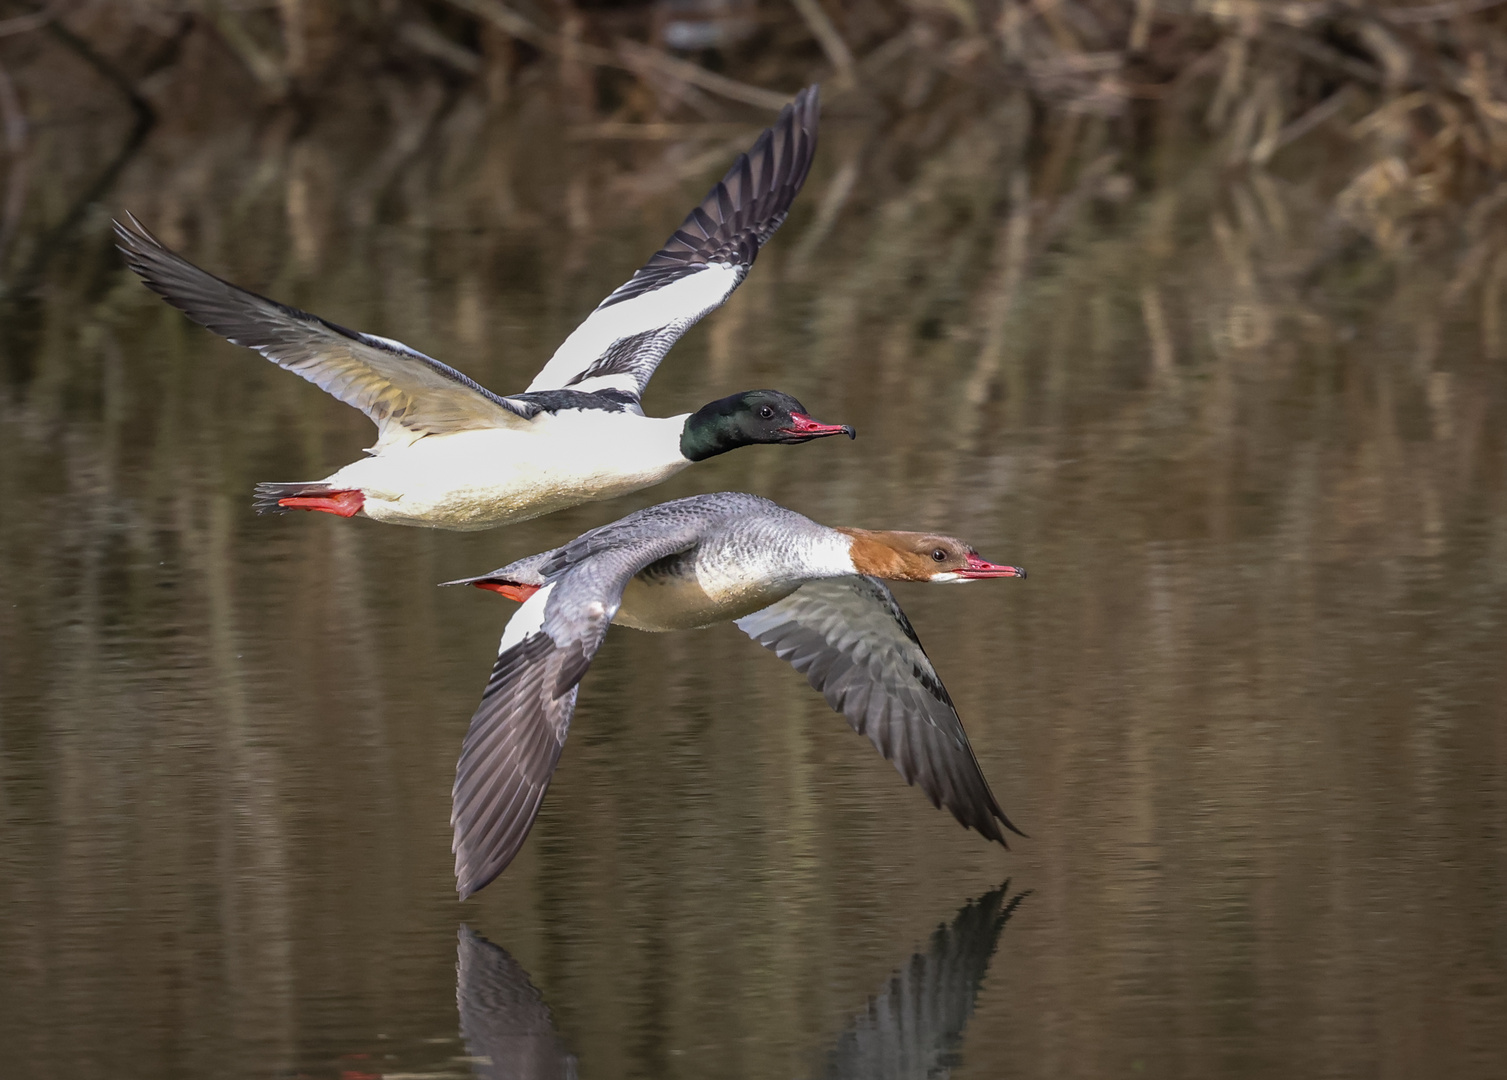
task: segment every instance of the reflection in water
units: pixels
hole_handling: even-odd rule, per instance
[[[456,992],[462,1038],[469,1053],[478,1059],[473,1063],[476,1075],[487,1080],[563,1080],[577,1076],[576,1058],[569,1053],[555,1029],[550,1010],[520,964],[504,951],[462,924],[459,930]]]
[[[1008,882],[975,901],[965,904],[949,926],[937,927],[926,952],[918,952],[893,974],[865,1012],[858,1015],[831,1052],[823,1076],[830,1080],[923,1080],[943,1076],[957,1063],[962,1033],[969,1019],[1003,927],[1027,893],[1019,893],[1005,904]]]
[[[938,926],[926,951],[915,953],[893,973],[863,1012],[857,1014],[829,1054],[821,1074],[827,1080],[925,1080],[945,1076],[957,1062],[963,1034],[1004,926],[1028,893],[1018,893],[1006,903],[1009,881],[963,906],[949,925]],[[487,1080],[563,1080],[577,1076],[577,1061],[558,1034],[548,1006],[522,966],[508,953],[462,924],[458,934],[457,1001],[462,1036],[477,1076]]]

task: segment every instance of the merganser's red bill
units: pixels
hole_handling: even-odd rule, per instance
[[[780,430],[800,437],[804,440],[840,434],[845,434],[851,439],[857,438],[855,429],[849,425],[829,425],[818,422],[808,415],[797,412],[791,412],[791,426]]]
[[[967,579],[1006,578],[1012,577],[1024,579],[1027,575],[1026,570],[1022,567],[988,562],[974,553],[968,553],[966,567],[956,572],[959,578]]]

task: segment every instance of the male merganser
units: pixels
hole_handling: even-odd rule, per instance
[[[150,288],[204,326],[300,375],[374,420],[380,433],[368,456],[315,483],[259,483],[255,506],[260,513],[305,509],[411,525],[462,530],[485,529],[624,494],[662,482],[694,462],[754,443],[797,443],[855,431],[849,426],[817,423],[797,399],[770,389],[751,391],[714,401],[693,413],[658,419],[644,416],[640,396],[662,357],[688,328],[725,301],[746,275],[762,245],[778,229],[809,171],[816,143],[818,92],[814,85],[798,94],[657,253],[570,335],[524,393],[500,397],[455,369],[390,339],[359,333],[239,288],[202,270],[165,247],[130,214],[115,230],[128,264]]]
[[[964,825],[1007,847],[1002,827],[1018,832],[999,807],[977,763],[954,705],[903,612],[880,579],[947,583],[999,577],[1026,577],[1023,568],[986,562],[964,541],[936,534],[829,528],[753,494],[720,492],[657,504],[585,533],[559,548],[520,560],[488,574],[445,584],[470,584],[524,602],[506,627],[491,676],[465,737],[453,790],[453,845],[458,892],[463,900],[493,880],[513,859],[528,834],[563,748],[580,683],[612,622],[647,631],[691,629],[731,620],[753,639],[791,662],[905,778]]]

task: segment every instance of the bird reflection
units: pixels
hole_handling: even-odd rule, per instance
[[[956,1062],[961,1039],[1003,927],[1027,893],[1017,894],[1006,903],[1009,881],[963,906],[949,924],[937,927],[926,950],[916,952],[888,978],[863,1011],[856,1015],[829,1054],[820,1075],[827,1080],[929,1080],[944,1076]],[[550,1010],[522,967],[508,953],[463,925],[459,932],[457,1000],[462,1034],[477,1076],[489,1080],[574,1080],[578,1061],[566,1049],[554,1027]]]
[[[828,1056],[822,1076],[827,1080],[927,1080],[945,1076],[956,1062],[962,1036],[1003,927],[1027,893],[1020,893],[1005,903],[1009,880],[998,888],[962,907],[949,925],[937,927],[925,952],[918,952],[892,974],[864,1011],[855,1017]]]
[[[462,1037],[473,1060],[474,1073],[485,1080],[576,1080],[577,1059],[567,1051],[555,1030],[550,1010],[522,967],[506,952],[462,924],[459,931],[457,975],[457,1002]]]

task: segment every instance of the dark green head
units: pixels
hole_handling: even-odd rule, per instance
[[[755,390],[734,395],[708,404],[688,417],[683,428],[680,444],[683,456],[691,461],[699,461],[743,446],[760,443],[799,443],[842,433],[853,439],[857,435],[851,426],[822,424],[812,419],[801,403],[789,395],[774,390]]]

